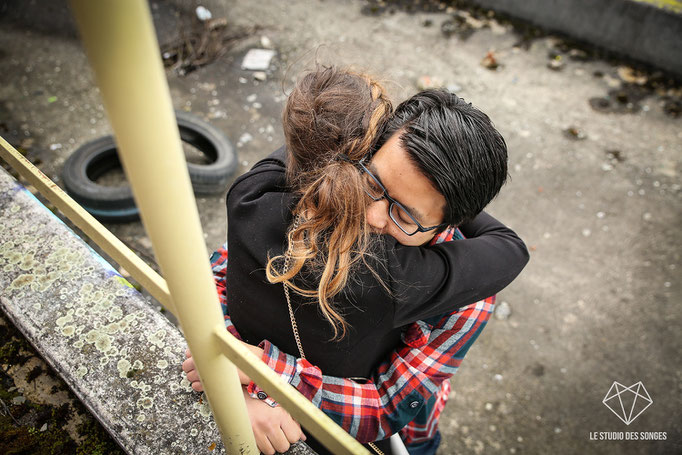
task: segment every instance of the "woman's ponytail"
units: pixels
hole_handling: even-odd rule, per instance
[[[371,151],[392,109],[382,87],[367,76],[333,68],[326,68],[308,74],[298,83],[288,100],[282,117],[289,155],[287,174],[289,183],[300,197],[294,212],[294,222],[288,232],[288,253],[290,257],[288,270],[279,270],[274,266],[284,259],[284,255],[271,258],[266,267],[267,278],[274,283],[284,283],[303,296],[316,299],[323,314],[333,327],[334,339],[343,338],[348,327],[343,316],[331,301],[344,289],[354,268],[361,263],[367,265],[366,259],[370,246],[371,237],[365,214],[367,203],[364,181],[355,164]],[[316,289],[303,289],[292,281],[304,268],[318,280]]]

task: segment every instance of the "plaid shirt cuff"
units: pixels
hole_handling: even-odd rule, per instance
[[[304,359],[299,359],[283,352],[267,340],[265,340],[258,345],[263,349],[262,361],[275,372],[285,381],[293,386],[307,398],[311,401],[317,392],[321,389],[323,381],[322,373],[320,369]],[[247,387],[247,391],[252,397],[260,399],[274,407],[277,403],[269,397],[266,392],[259,387],[252,381]]]
[[[291,374],[288,373],[294,369],[291,366],[287,364],[287,359],[280,360],[280,351],[268,341],[265,340],[258,345],[263,349],[263,354],[261,360],[272,369],[279,374],[282,379],[289,383],[291,380]],[[277,406],[279,404],[273,399],[262,389],[252,381],[247,385],[247,391],[252,398],[258,399],[273,407]],[[279,362],[280,370],[275,369]]]

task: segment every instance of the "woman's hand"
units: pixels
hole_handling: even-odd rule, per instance
[[[189,349],[186,349],[186,355],[187,359],[182,363],[182,368],[186,375],[188,381],[190,382],[193,389],[198,392],[203,392],[203,386],[200,381],[200,377],[193,358]],[[241,371],[242,370],[237,369],[240,381],[241,384],[246,385],[250,383],[250,378]]]
[[[292,443],[307,439],[302,431],[300,425],[280,406],[272,407],[262,401],[252,398],[244,389],[244,397],[250,421],[259,450],[266,455],[274,455],[276,452],[283,453],[287,451]]]
[[[182,367],[183,370],[186,374],[187,379],[191,384],[193,389],[198,392],[202,392],[203,388],[194,360],[189,349],[186,349],[186,355],[187,359],[183,362]],[[262,358],[263,350],[262,348],[242,342],[245,347],[246,347],[259,358]],[[250,382],[250,378],[238,368],[239,377],[241,385],[248,385]]]
[[[187,349],[185,354],[187,358],[182,364],[182,368],[186,375],[188,381],[190,382],[193,389],[198,392],[203,392],[203,387],[200,381],[200,378],[193,358],[189,349]]]

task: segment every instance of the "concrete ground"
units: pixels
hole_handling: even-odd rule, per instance
[[[682,394],[680,282],[680,158],[682,150],[682,121],[678,116],[682,92],[656,72],[632,72],[621,61],[599,59],[552,36],[536,37],[532,28],[519,35],[510,25],[484,15],[474,19],[453,9],[438,9],[438,2],[400,2],[387,8],[383,2],[292,0],[288,1],[205,2],[215,17],[224,16],[233,24],[260,28],[218,60],[183,77],[170,72],[168,76],[175,107],[195,112],[226,132],[238,148],[241,173],[283,141],[279,119],[287,87],[299,72],[317,62],[357,66],[382,77],[396,102],[413,94],[422,75],[441,82],[489,114],[509,145],[511,180],[489,211],[516,230],[531,249],[531,262],[521,276],[498,297],[512,313],[493,318],[452,382],[454,393],[440,424],[444,438],[440,453],[680,453],[682,449]],[[67,16],[59,7],[33,2],[34,13],[9,0],[0,31],[0,135],[22,148],[57,183],[64,160],[79,146],[110,131],[84,55]],[[627,426],[601,402],[615,381],[627,386],[641,381],[654,403]],[[225,240],[224,197],[205,197],[198,200],[207,246],[213,249]],[[239,67],[246,50],[260,46],[265,35],[278,53],[265,82]],[[173,2],[152,3],[162,43],[176,36],[184,13]],[[153,261],[150,245],[140,224],[110,225],[111,230],[146,259]],[[624,437],[638,436],[639,440],[602,440]],[[664,441],[640,440],[661,435]]]

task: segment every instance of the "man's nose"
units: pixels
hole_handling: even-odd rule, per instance
[[[367,208],[366,214],[367,222],[371,227],[380,232],[384,232],[385,229],[390,221],[388,211],[389,202],[385,199],[377,201],[373,201]]]

